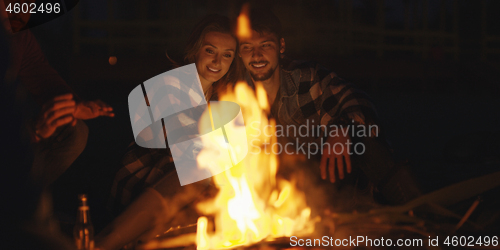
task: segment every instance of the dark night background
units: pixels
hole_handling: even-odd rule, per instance
[[[386,132],[399,160],[408,160],[424,191],[428,192],[465,179],[497,171],[500,165],[500,99],[500,34],[499,1],[451,0],[438,1],[408,0],[371,1],[367,0],[344,0],[330,1],[280,0],[272,4],[275,13],[282,21],[287,48],[286,54],[294,59],[315,60],[366,91],[374,100]],[[236,18],[243,1],[213,1],[122,0],[118,1],[81,0],[75,8],[61,17],[32,29],[50,63],[83,99],[100,99],[115,107],[116,118],[103,118],[87,121],[90,131],[87,147],[74,164],[52,187],[56,214],[63,223],[72,224],[74,220],[77,193],[89,193],[96,229],[100,229],[109,218],[104,209],[112,180],[128,145],[133,139],[128,112],[127,98],[130,91],[140,83],[170,68],[166,55],[179,59],[191,29],[206,14],[217,13]],[[117,65],[109,65],[109,56],[117,56]]]

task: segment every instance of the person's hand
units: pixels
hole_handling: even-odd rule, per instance
[[[73,114],[76,119],[80,119],[84,120],[93,119],[97,117],[102,116],[114,117],[113,108],[105,103],[99,100],[95,100],[97,101],[84,101],[77,104],[76,107],[74,114]]]
[[[345,136],[340,133],[339,132],[339,136],[330,137],[326,143],[330,145],[325,145],[323,149],[324,149],[320,164],[321,177],[325,180],[327,177],[327,167],[328,170],[330,182],[334,183],[336,180],[335,171],[335,167],[337,166],[339,177],[338,175],[339,180],[344,178],[344,164],[346,167],[347,173],[351,173],[351,161],[349,152],[351,152],[349,147],[352,143],[348,135]]]
[[[76,122],[73,114],[75,110],[75,102],[72,94],[64,94],[56,97],[44,104],[42,107],[41,113],[36,122],[35,127],[35,133],[37,140],[45,139],[51,136],[55,132],[58,127],[65,125],[71,122]]]

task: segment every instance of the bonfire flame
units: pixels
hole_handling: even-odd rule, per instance
[[[206,216],[199,217],[196,239],[197,248],[201,250],[206,249],[221,249],[253,244],[260,241],[295,235],[302,235],[311,234],[314,230],[314,222],[310,220],[311,210],[306,204],[304,194],[296,189],[294,183],[283,179],[277,179],[278,160],[276,155],[268,152],[278,152],[265,147],[277,146],[275,134],[275,121],[267,119],[270,109],[266,92],[260,83],[256,83],[256,89],[255,93],[245,82],[239,82],[234,89],[229,89],[226,94],[221,96],[220,100],[234,102],[240,105],[244,123],[240,121],[239,127],[237,121],[225,127],[227,134],[237,134],[236,138],[246,139],[249,145],[248,152],[245,158],[235,165],[233,160],[227,163],[227,158],[219,158],[217,164],[208,165],[204,163],[213,162],[213,152],[209,150],[202,150],[197,159],[200,167],[215,171],[220,168],[214,165],[225,166],[232,164],[231,168],[219,174],[214,175],[213,180],[219,191],[215,198],[198,204],[197,208],[201,214],[213,216],[215,224],[215,232],[209,232],[208,221]],[[249,16],[249,6],[245,3],[238,18],[238,27],[237,34],[240,39],[252,37]],[[200,123],[200,131],[206,131],[213,127],[213,122],[208,122],[214,114],[225,114],[222,105],[212,104],[209,112],[204,114]],[[208,138],[204,138],[203,144],[217,144],[221,148],[228,148],[231,156],[239,149],[233,149],[229,145],[241,145],[241,141],[229,143],[222,138]]]
[[[241,12],[237,19],[237,35],[240,39],[243,38],[250,38],[251,36],[251,29],[249,17],[249,4],[247,3],[243,5]]]
[[[249,145],[248,153],[245,158],[231,168],[213,177],[214,183],[219,189],[217,196],[212,200],[206,201],[198,204],[197,208],[201,214],[213,216],[215,223],[215,232],[208,232],[208,220],[206,216],[199,217],[196,239],[197,249],[221,249],[244,245],[248,245],[256,242],[294,235],[304,235],[312,233],[314,229],[314,222],[309,220],[311,212],[310,208],[306,206],[304,194],[296,189],[294,183],[283,179],[276,178],[278,163],[277,156],[269,152],[278,152],[266,148],[276,144],[274,120],[269,120],[267,115],[269,108],[266,92],[261,85],[257,83],[256,94],[246,83],[240,82],[231,90],[221,97],[221,101],[231,101],[240,105],[244,121],[244,126],[237,121],[225,127],[228,134],[239,132],[242,139],[245,135]],[[222,106],[214,102],[210,107],[211,111],[204,114],[200,123],[200,131],[205,131],[213,127],[209,121],[212,114],[223,113]],[[200,167],[217,171],[218,167],[206,162],[213,162],[213,152],[209,150],[202,150],[197,159]],[[228,145],[222,138],[206,138],[202,143],[219,144],[221,148]],[[221,167],[233,162],[217,162]],[[219,161],[227,161],[227,158],[220,158]],[[230,143],[235,145],[239,143]]]

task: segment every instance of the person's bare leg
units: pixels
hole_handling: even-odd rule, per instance
[[[181,186],[175,171],[166,176],[152,188],[146,189],[144,193],[140,196],[118,217],[100,233],[96,236],[96,247],[102,250],[112,250],[119,249],[130,242],[135,241],[140,238],[142,242],[152,239],[157,235],[163,233],[168,222],[172,220],[176,214],[186,206],[192,203],[209,187],[210,179],[206,179],[189,185]]]
[[[99,234],[96,237],[96,247],[103,250],[110,250],[119,249],[123,246],[136,239],[146,231],[153,230],[161,226],[165,217],[165,211],[167,211],[167,204],[164,198],[154,189],[149,188],[140,196],[119,216]]]

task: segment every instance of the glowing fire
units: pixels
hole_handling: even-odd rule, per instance
[[[247,38],[251,37],[251,29],[249,17],[249,4],[247,3],[243,5],[242,10],[240,14],[237,19],[237,35],[240,39],[243,38]]]
[[[269,107],[265,91],[261,85],[257,84],[256,93],[245,83],[238,83],[234,89],[221,97],[221,101],[231,101],[240,105],[245,124],[244,127],[239,120],[225,126],[227,134],[239,133],[239,138],[243,138],[246,134],[249,145],[248,153],[242,161],[228,170],[213,177],[214,182],[219,189],[219,193],[214,199],[200,203],[197,207],[200,213],[214,218],[215,225],[215,232],[209,232],[209,222],[206,216],[199,217],[196,239],[197,249],[221,249],[250,244],[265,240],[294,235],[303,235],[312,233],[314,229],[314,224],[310,219],[311,209],[306,205],[304,194],[296,189],[294,183],[283,179],[276,178],[278,166],[277,156],[269,152],[274,151],[264,148],[277,143],[274,135],[275,121],[268,119]],[[213,128],[210,117],[215,114],[224,114],[222,106],[215,103],[210,106],[211,112],[204,114],[200,123],[200,131],[205,131]],[[213,152],[209,150],[202,150],[198,156],[198,162],[201,167],[217,170],[217,166],[205,164],[214,160]],[[224,139],[213,137],[206,137],[202,143],[218,143],[220,148],[228,147]],[[217,162],[217,165],[224,166],[233,162]],[[219,161],[228,160],[220,157]]]

